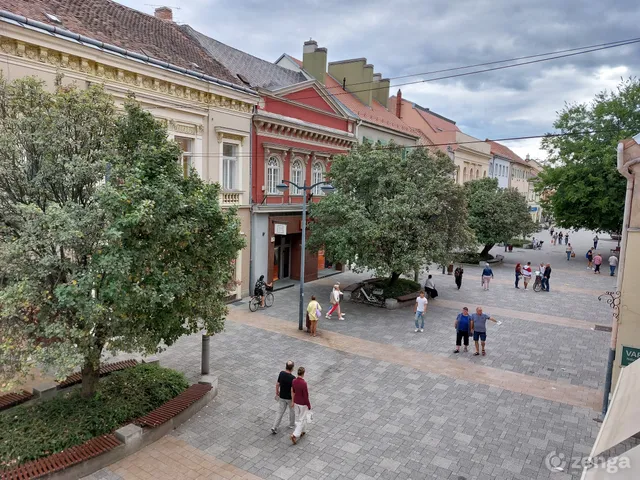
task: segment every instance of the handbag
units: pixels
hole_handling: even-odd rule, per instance
[[[306,423],[308,424],[312,424],[313,422],[313,414],[311,410],[308,410],[306,414]]]
[[[576,254],[575,256],[575,252],[572,252],[571,254],[571,258],[575,258]]]

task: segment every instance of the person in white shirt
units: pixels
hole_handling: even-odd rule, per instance
[[[416,299],[416,303],[414,308],[415,320],[415,332],[424,332],[424,316],[426,312],[427,308],[428,301],[425,296],[425,292],[421,291],[419,295]],[[419,320],[421,320],[421,324],[419,324]]]
[[[433,299],[437,297],[438,295],[437,291],[435,287],[435,283],[432,277],[432,275],[428,275],[428,279],[426,281],[425,286],[425,290],[427,294],[427,297],[429,297]]]
[[[527,264],[526,265],[522,267],[522,273],[523,277],[524,289],[526,290],[532,276],[532,273],[531,262],[527,262]]]
[[[336,310],[338,311],[338,320],[344,320],[344,314],[341,313],[340,304],[340,300],[342,292],[339,289],[339,284],[333,285],[333,289],[330,295],[330,302],[332,305],[326,316],[327,319],[330,319],[333,312]]]
[[[608,260],[610,268],[610,276],[614,276],[616,267],[618,266],[618,257],[612,254],[609,258]]]

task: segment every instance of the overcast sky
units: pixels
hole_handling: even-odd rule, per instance
[[[413,0],[282,0],[275,2],[252,0],[170,0],[177,23],[186,23],[205,34],[229,45],[273,62],[284,52],[301,59],[303,42],[311,37],[328,50],[329,62],[365,56],[384,77],[393,77],[639,37],[640,2],[632,0],[611,0],[607,2],[589,2],[574,0],[455,0]],[[637,76],[640,65],[640,43],[553,61],[454,79],[402,86],[403,97],[454,120],[465,133],[484,139],[544,134],[550,131],[557,112],[566,102],[588,102],[599,90],[615,88],[621,77]],[[545,158],[537,139],[503,143],[524,157],[528,152],[534,158]],[[118,0],[123,4],[148,13],[155,9],[146,0]],[[394,84],[430,77],[420,76],[392,81],[392,93],[398,91]]]

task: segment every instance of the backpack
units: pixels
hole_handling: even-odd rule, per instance
[[[334,297],[333,290],[332,290],[330,294],[330,302],[332,305],[336,304],[336,301]]]

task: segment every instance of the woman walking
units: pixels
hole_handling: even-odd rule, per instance
[[[482,282],[483,290],[488,290],[490,281],[494,276],[491,268],[490,267],[489,263],[486,263],[484,268],[482,272]]]
[[[297,378],[292,382],[293,400],[295,410],[296,426],[294,432],[290,437],[291,441],[295,445],[300,438],[305,435],[306,426],[311,408],[307,384],[304,379],[305,371],[305,367],[299,367]]]
[[[520,263],[517,263],[516,267],[515,268],[515,288],[518,289],[519,289],[519,284],[520,278],[522,274],[522,267]]]
[[[310,334],[314,337],[316,336],[317,322],[321,315],[321,306],[317,301],[315,296],[312,296],[307,308],[307,313],[309,317],[310,323]]]
[[[467,307],[463,307],[462,313],[458,314],[454,324],[456,331],[456,347],[453,353],[460,353],[460,347],[464,339],[464,352],[468,351],[469,340],[470,326],[470,316]]]
[[[567,261],[571,260],[570,259],[573,255],[573,248],[570,243],[568,244],[567,245],[565,250],[567,257]]]
[[[332,291],[330,295],[330,302],[332,305],[326,316],[327,319],[331,319],[331,315],[336,309],[338,313],[338,320],[344,320],[344,315],[341,311],[340,305],[341,295],[342,293],[339,288],[339,284],[335,284]]]
[[[586,258],[588,261],[587,269],[592,269],[593,254],[593,250],[590,248],[586,254]]]
[[[454,277],[456,285],[458,290],[461,288],[462,280],[463,275],[464,271],[462,267],[457,267],[454,272]]]

